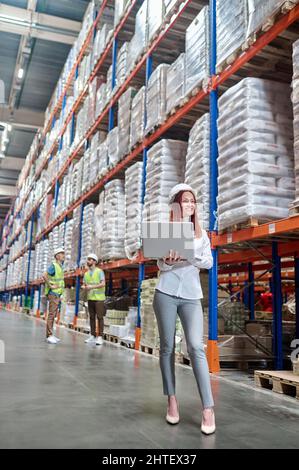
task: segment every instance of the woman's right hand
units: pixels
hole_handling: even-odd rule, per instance
[[[175,250],[170,250],[169,255],[163,258],[163,260],[166,264],[171,265],[173,265],[181,261],[181,257],[178,252],[174,251]]]

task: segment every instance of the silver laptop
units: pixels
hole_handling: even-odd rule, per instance
[[[144,222],[142,225],[143,251],[145,258],[158,259],[168,255],[170,250],[174,250],[178,252],[182,259],[188,260],[193,259],[195,255],[194,248],[194,227],[192,222]]]

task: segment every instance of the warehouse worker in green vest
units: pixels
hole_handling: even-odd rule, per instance
[[[64,273],[63,265],[65,257],[65,253],[63,248],[58,248],[54,253],[54,261],[49,267],[44,277],[46,285],[45,290],[45,294],[48,298],[49,304],[46,332],[47,342],[50,344],[56,344],[61,341],[53,335],[53,330],[54,322],[55,318],[58,314],[62,296],[65,290]]]
[[[89,344],[103,345],[103,339],[104,319],[105,311],[105,276],[103,271],[97,267],[98,261],[98,257],[94,254],[89,254],[87,260],[88,271],[85,273],[83,283],[83,289],[87,291],[88,308],[90,319],[90,337],[85,342]],[[99,328],[98,336],[96,336],[96,318],[98,318]]]

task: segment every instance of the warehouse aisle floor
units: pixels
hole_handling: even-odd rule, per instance
[[[6,354],[6,363],[0,365],[0,448],[135,448],[158,449],[179,448],[298,448],[298,429],[299,403],[294,399],[259,390],[232,380],[222,376],[211,378],[216,404],[218,430],[215,436],[204,437],[200,431],[200,405],[192,371],[183,367],[177,367],[178,394],[181,410],[181,425],[171,428],[164,420],[166,402],[161,393],[161,382],[157,359],[107,344],[101,348],[89,347],[84,344],[84,336],[61,328],[59,332],[63,342],[55,347],[44,343],[44,322],[23,315],[0,311],[0,339],[5,342]]]

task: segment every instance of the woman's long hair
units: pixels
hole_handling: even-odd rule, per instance
[[[198,217],[197,208],[197,203],[195,194],[191,191],[180,191],[176,196],[173,202],[171,207],[170,218],[170,222],[180,222],[183,220],[182,201],[183,194],[186,192],[189,192],[193,194],[195,201],[195,205],[196,205],[194,213],[191,218],[191,222],[193,223],[196,239],[201,237],[201,230]]]

